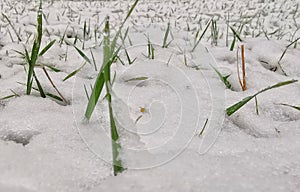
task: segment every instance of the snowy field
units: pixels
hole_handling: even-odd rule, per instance
[[[300,34],[300,9],[298,0],[223,0],[219,1],[213,0],[140,0],[123,27],[117,43],[121,48],[111,67],[111,85],[104,88],[90,121],[85,120],[85,113],[94,83],[103,63],[105,38],[108,34],[103,31],[109,15],[111,37],[116,34],[135,0],[109,1],[43,1],[42,48],[54,41],[51,48],[37,59],[33,76],[37,77],[47,96],[42,99],[35,80],[30,96],[26,94],[27,73],[29,69],[25,49],[31,54],[32,45],[37,37],[37,13],[39,5],[37,1],[0,0],[0,120],[0,192],[45,192],[156,191],[160,192],[171,191],[254,191],[295,192],[300,190],[300,82],[300,45],[298,41]],[[113,175],[109,106],[111,106],[119,135],[120,148],[118,158],[125,170],[117,175]],[[231,116],[226,109],[245,98],[275,84],[287,81],[293,83],[266,91],[256,96]],[[238,76],[242,79],[242,61],[244,57],[246,90],[242,90]],[[106,90],[111,92],[112,104],[107,104]]]

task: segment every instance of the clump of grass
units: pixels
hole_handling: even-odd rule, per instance
[[[38,57],[42,56],[54,45],[55,41],[55,40],[50,41],[40,52],[40,50],[42,38],[43,25],[42,21],[43,17],[42,4],[42,0],[40,0],[39,6],[37,14],[37,33],[36,37],[32,46],[31,55],[29,53],[27,49],[25,47],[25,51],[24,56],[29,66],[27,73],[26,94],[30,96],[32,89],[38,90],[41,96],[41,97],[45,98],[47,96],[51,97],[55,99],[64,102],[65,104],[69,104],[66,100],[61,94],[56,87],[53,82],[46,70],[45,66],[43,66],[43,70],[45,74],[49,80],[56,91],[58,92],[59,96],[56,96],[50,93],[45,93],[39,80],[35,72],[35,68],[37,64]],[[33,88],[32,84],[34,79],[37,85],[37,88]],[[58,69],[52,68],[51,69],[55,71]]]
[[[277,88],[294,83],[298,81],[299,80],[288,80],[290,81],[286,81],[278,83],[272,86],[270,86],[266,88],[261,90],[253,95],[249,96],[245,98],[241,101],[231,106],[226,109],[226,113],[229,117],[230,116],[240,109],[242,107],[251,100],[260,94],[267,91],[272,89]]]
[[[37,14],[37,36],[33,44],[32,49],[31,56],[29,57],[27,57],[27,59],[29,66],[27,77],[27,87],[26,94],[29,95],[30,95],[32,87],[33,79],[34,76],[39,87],[42,98],[46,96],[41,92],[43,92],[39,85],[41,85],[40,84],[35,74],[34,69],[36,62],[38,58],[40,48],[42,37],[42,0],[40,0],[39,8]],[[29,56],[29,54],[25,54],[28,56]]]

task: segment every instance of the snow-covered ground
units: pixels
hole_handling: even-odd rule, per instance
[[[299,81],[258,95],[258,115],[254,100],[229,117],[225,113],[226,108],[246,97],[274,84],[292,79],[300,80],[300,46],[298,41],[289,47],[281,60],[280,58],[290,43],[300,37],[300,21],[299,0],[254,0],[238,1],[190,0],[140,1],[123,29],[123,35],[128,27],[128,35],[119,54],[120,59],[112,65],[112,74],[115,78],[112,88],[113,108],[120,136],[120,158],[127,169],[116,177],[112,175],[110,130],[107,103],[104,92],[89,123],[84,120],[84,113],[88,102],[84,87],[90,92],[103,60],[102,40],[105,17],[109,16],[113,35],[125,17],[134,0],[114,1],[45,1],[43,7],[43,34],[42,47],[56,38],[52,48],[38,59],[35,71],[45,91],[53,94],[57,94],[40,66],[45,66],[55,85],[70,104],[65,105],[50,98],[41,98],[35,90],[30,96],[26,95],[26,71],[28,64],[19,52],[24,52],[24,47],[30,50],[35,37],[37,6],[36,1],[20,1],[0,0],[0,34],[0,99],[13,94],[18,95],[0,101],[0,192],[46,192],[155,191],[298,191],[300,187],[300,110],[279,104],[300,105],[300,86]],[[245,47],[247,91],[242,91],[237,76],[237,51],[242,43]],[[90,58],[95,57],[97,72],[94,65],[87,64],[73,77],[63,82],[65,77],[83,65],[85,61],[71,44],[75,43]],[[215,40],[210,25],[197,48],[193,49],[211,18],[216,21]],[[243,42],[236,42],[234,50],[230,51],[233,34],[229,26],[238,31],[243,25],[240,36]],[[225,87],[212,66],[218,69],[224,76],[230,75],[231,90]],[[169,21],[171,30],[166,42],[171,42],[167,48],[161,48]],[[147,58],[148,36],[154,49],[154,59]],[[132,60],[136,59],[132,65],[128,64],[126,50]],[[207,118],[208,120],[202,135],[199,136]],[[88,31],[84,36],[84,22]],[[10,25],[4,15],[8,17],[14,28]],[[21,37],[19,43],[16,33]]]

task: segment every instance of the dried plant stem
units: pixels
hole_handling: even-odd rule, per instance
[[[55,85],[47,71],[45,67],[42,68],[46,75],[46,76],[55,90],[56,90],[59,95],[65,103],[66,104],[68,104],[68,102],[60,92]]]
[[[247,89],[246,78],[245,60],[245,56],[244,51],[245,53],[244,44],[242,44],[241,46],[241,50],[242,66],[242,80],[240,76],[239,63],[239,49],[237,49],[237,73],[239,82],[243,91],[245,91]]]

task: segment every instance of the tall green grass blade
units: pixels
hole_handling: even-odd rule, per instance
[[[256,97],[258,95],[264,92],[275,88],[279,88],[279,87],[291,84],[296,82],[299,80],[288,80],[290,81],[281,82],[276,84],[272,86],[266,87],[268,88],[263,89],[255,94],[247,97],[245,98],[241,101],[227,108],[226,111],[227,115],[230,116],[237,111],[252,99]]]
[[[57,40],[53,40],[47,44],[42,50],[39,54],[39,56],[43,56],[54,44],[56,41]]]
[[[209,27],[212,22],[213,19],[211,19],[206,26],[200,37],[197,41],[192,50],[193,53],[194,51],[199,44],[202,39],[204,36]]]
[[[116,59],[119,52],[120,48],[118,48],[110,59],[105,63],[104,62],[99,72],[93,88],[92,93],[89,100],[86,111],[85,116],[88,120],[90,119],[93,112],[98,101],[104,85],[104,71],[105,67],[112,64],[115,59]]]
[[[41,43],[42,35],[42,1],[40,0],[40,4],[39,9],[37,15],[37,36],[34,42],[30,59],[28,72],[27,81],[27,87],[26,94],[29,95],[30,95],[32,86],[33,77],[34,69],[38,56]]]

